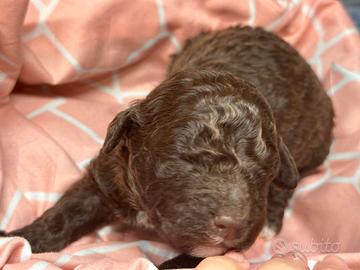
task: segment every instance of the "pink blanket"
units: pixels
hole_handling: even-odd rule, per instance
[[[168,56],[180,48],[186,38],[200,31],[222,28],[234,24],[259,25],[275,32],[297,48],[310,63],[321,79],[327,92],[332,98],[336,112],[335,139],[328,159],[318,171],[301,182],[287,211],[284,228],[281,234],[271,242],[264,243],[259,241],[247,253],[249,260],[254,263],[265,260],[273,253],[296,249],[313,256],[325,253],[340,253],[354,269],[360,269],[360,52],[360,36],[338,0],[210,0],[206,1],[160,0],[98,0],[86,1],[64,0],[0,0],[0,229],[11,230],[29,223],[55,202],[66,188],[80,176],[84,168],[101,147],[109,121],[132,100],[143,97],[164,78]],[[78,241],[59,253],[33,254],[26,240],[19,238],[0,238],[0,269],[156,269],[155,264],[174,256],[175,250],[156,241],[144,240],[134,232],[119,234],[110,225]]]

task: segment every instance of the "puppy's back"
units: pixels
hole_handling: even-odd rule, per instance
[[[178,71],[184,69],[200,67],[221,72],[228,72],[253,84],[265,98],[271,107],[276,121],[278,131],[294,157],[300,173],[309,171],[321,164],[328,153],[332,137],[333,119],[334,115],[331,102],[321,85],[316,75],[311,68],[298,52],[287,43],[275,35],[260,28],[242,27],[237,26],[214,32],[202,33],[187,41],[183,49],[180,53],[173,56],[168,72],[169,76]]]

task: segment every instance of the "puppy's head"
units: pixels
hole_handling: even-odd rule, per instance
[[[296,186],[296,168],[290,155],[278,136],[270,108],[253,86],[228,74],[197,70],[176,73],[151,92],[146,99],[134,105],[118,115],[109,127],[108,134],[102,151],[110,155],[115,151],[122,151],[126,157],[128,166],[127,179],[136,192],[142,215],[159,234],[173,245],[186,253],[197,256],[206,256],[220,254],[229,249],[241,250],[251,245],[264,225],[265,220],[269,185],[274,181],[283,188],[291,189]]]

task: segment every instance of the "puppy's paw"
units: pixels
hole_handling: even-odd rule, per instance
[[[180,255],[163,263],[159,266],[158,267],[159,270],[171,269],[186,268],[195,268],[204,258],[189,256],[191,255],[180,254]]]
[[[278,233],[276,229],[272,227],[267,224],[266,224],[263,228],[260,234],[260,238],[261,238],[266,241],[269,241],[273,239]]]

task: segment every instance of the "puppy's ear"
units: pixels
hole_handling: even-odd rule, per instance
[[[135,111],[135,105],[117,114],[110,124],[107,130],[107,133],[103,147],[101,151],[105,153],[111,152],[115,147],[117,145],[123,141],[126,137],[131,128],[138,125],[138,123]]]
[[[287,147],[283,142],[281,138],[280,141],[279,146],[280,162],[280,166],[279,171],[277,177],[275,177],[274,182],[277,186],[283,189],[291,190],[296,188],[299,178],[299,174],[294,160],[289,151]]]

